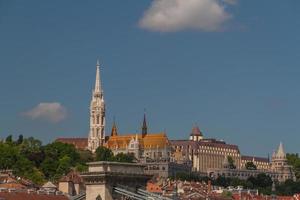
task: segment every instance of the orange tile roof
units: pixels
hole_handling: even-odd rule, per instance
[[[158,133],[154,134],[148,134],[143,137],[142,134],[138,134],[137,136],[140,144],[140,147],[145,149],[156,148],[165,148],[169,143],[168,139],[165,133]],[[127,134],[125,135],[121,135],[113,136],[109,137],[109,138],[106,144],[105,143],[106,147],[113,149],[117,147],[118,148],[126,148],[129,143],[131,139],[136,138],[136,134]]]
[[[162,193],[163,192],[161,186],[158,185],[154,183],[148,182],[146,188],[147,191],[149,192],[158,193]]]

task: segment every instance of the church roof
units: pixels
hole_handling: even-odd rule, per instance
[[[165,148],[168,144],[169,142],[167,137],[165,133],[161,132],[163,133],[153,133],[155,134],[148,133],[147,135],[137,134],[139,135],[133,134],[129,134],[113,136],[109,137],[109,138],[106,144],[107,147],[112,149],[117,147],[118,148],[127,148],[127,146],[132,138],[138,138],[140,146],[145,149],[154,148]]]
[[[57,138],[56,141],[69,144],[73,144],[75,147],[75,148],[84,150],[85,149],[87,148],[88,144],[88,138]]]

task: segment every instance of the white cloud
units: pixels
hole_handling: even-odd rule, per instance
[[[37,119],[41,119],[55,123],[59,122],[65,119],[67,115],[67,113],[66,108],[59,103],[57,102],[51,102],[49,103],[40,103],[36,106],[23,114],[23,115],[28,117],[34,120]]]
[[[149,30],[153,31],[168,32],[173,32],[188,29],[200,30],[205,31],[218,31],[222,29],[225,22],[229,20],[232,16],[224,9],[228,5],[234,5],[236,2],[236,0],[153,0],[153,1],[149,9],[145,11],[143,18],[139,22],[140,27]]]

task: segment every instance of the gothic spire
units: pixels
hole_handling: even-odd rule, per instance
[[[118,135],[117,131],[117,127],[115,121],[115,117],[114,119],[112,128],[111,135],[112,136],[117,136]]]
[[[101,93],[102,93],[101,83],[100,74],[100,66],[99,61],[97,58],[96,71],[96,77],[95,84],[94,93],[100,94]]]
[[[143,136],[147,135],[147,127],[146,118],[146,114],[144,113],[143,123],[142,128],[142,136],[145,137]]]

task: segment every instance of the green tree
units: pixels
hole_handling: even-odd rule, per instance
[[[47,179],[50,179],[58,176],[56,176],[57,172],[56,171],[59,165],[58,160],[50,158],[51,157],[46,157],[43,161],[40,166],[41,170]]]
[[[213,185],[222,186],[222,187],[226,187],[230,186],[231,179],[229,178],[224,177],[226,176],[219,176],[213,181]]]
[[[0,169],[12,169],[16,162],[17,162],[19,154],[18,148],[9,144],[5,143],[0,143]]]
[[[13,142],[13,140],[12,135],[8,135],[10,136],[7,136],[5,142],[8,144],[12,144]]]
[[[20,153],[24,155],[26,157],[31,161],[34,162],[37,167],[39,167],[42,161],[44,160],[45,156],[43,151],[42,150],[42,142],[39,140],[32,138],[34,137],[28,137],[30,138],[25,138],[20,146]]]
[[[44,153],[45,157],[40,166],[41,170],[44,174],[47,179],[58,180],[61,176],[65,174],[72,168],[76,166],[79,161],[80,157],[79,154],[75,148],[74,145],[67,144],[59,142],[54,142],[47,145],[42,148]]]
[[[233,158],[231,157],[233,156],[228,156],[227,158],[230,170],[231,169],[236,169],[235,162]]]
[[[251,170],[256,170],[257,169],[256,165],[252,162],[247,162],[245,165],[246,169]]]
[[[19,135],[17,142],[16,141],[17,145],[18,145],[22,144],[23,140],[23,135],[21,135],[23,134]]]
[[[36,168],[33,168],[32,171],[32,173],[31,173],[26,177],[30,180],[39,185],[40,185],[45,182],[45,178],[43,173]]]
[[[222,197],[226,198],[230,198],[231,200],[232,196],[232,193],[229,191],[223,191],[222,195],[221,193]]]
[[[297,154],[289,154],[289,153],[285,156],[287,156],[288,164],[292,166],[296,176],[297,180],[300,180],[300,161],[299,154],[295,153]]]
[[[80,163],[82,164],[86,164],[85,163],[94,161],[95,159],[91,151],[87,150],[78,150],[79,155],[80,159]]]
[[[74,145],[62,143],[60,142],[54,142],[47,145],[43,148],[45,154],[45,158],[49,157],[50,158],[58,160],[62,158],[67,155],[71,159],[70,161],[73,167],[78,161],[79,163],[80,156],[75,147],[74,146]]]
[[[59,158],[58,166],[56,172],[56,177],[59,178],[63,175],[66,175],[70,170],[72,166],[71,159],[69,156],[65,155],[65,156],[60,159]]]
[[[101,146],[97,148],[96,151],[96,161],[112,161],[114,158],[113,154],[111,150],[105,147]]]
[[[88,166],[85,164],[78,163],[75,167],[75,170],[81,172],[87,171],[88,170]]]

